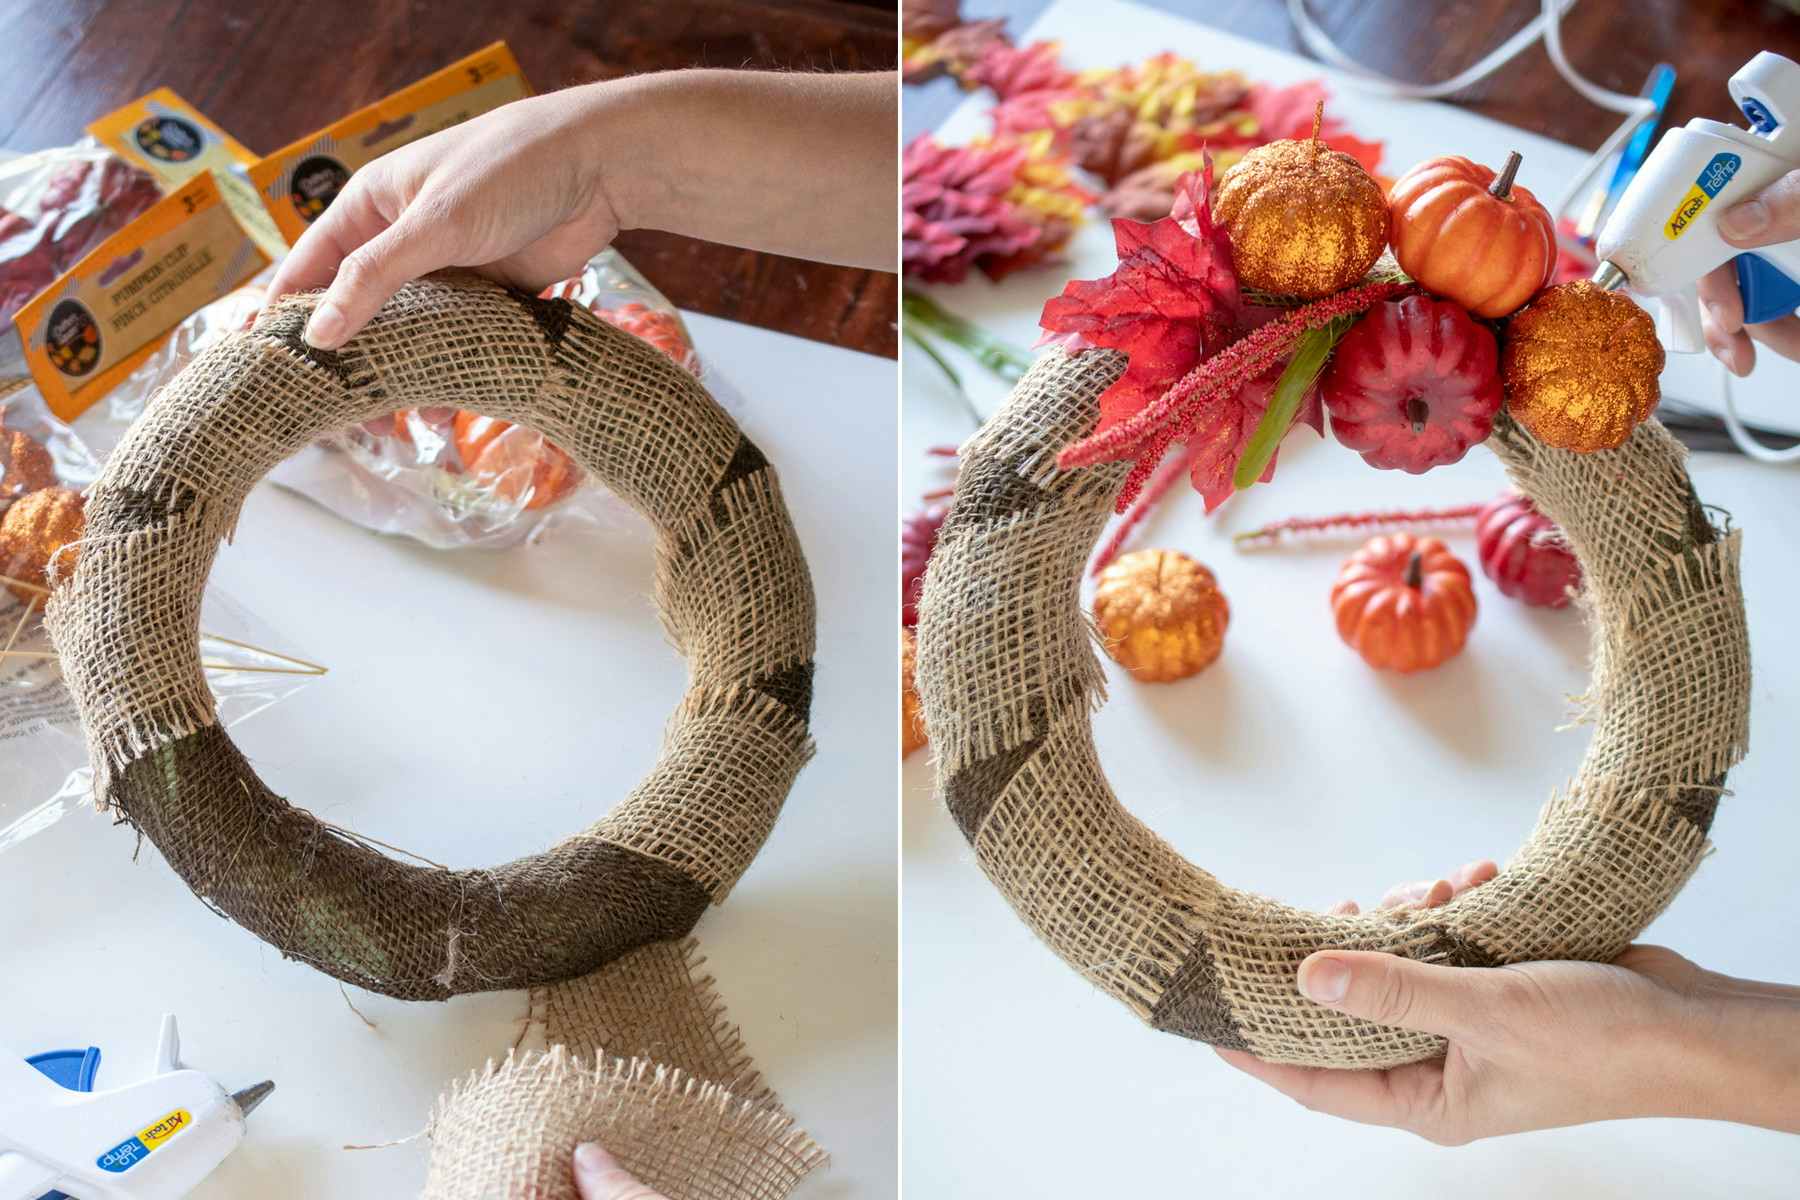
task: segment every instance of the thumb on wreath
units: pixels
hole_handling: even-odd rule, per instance
[[[1321,1006],[1384,1025],[1401,1027],[1459,1040],[1480,1020],[1489,1000],[1485,971],[1427,964],[1383,952],[1323,951],[1311,955],[1301,964],[1297,983],[1301,994]]]

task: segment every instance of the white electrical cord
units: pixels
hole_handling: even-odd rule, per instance
[[[1472,66],[1449,79],[1433,83],[1409,83],[1380,74],[1355,61],[1336,44],[1312,16],[1306,0],[1286,0],[1290,19],[1302,41],[1318,58],[1344,71],[1355,86],[1377,93],[1407,99],[1438,99],[1462,91],[1502,68],[1541,38],[1554,68],[1574,90],[1595,105],[1627,116],[1576,174],[1556,206],[1554,215],[1559,218],[1570,211],[1591,183],[1595,175],[1644,122],[1654,118],[1657,106],[1647,97],[1618,93],[1591,82],[1573,68],[1562,45],[1560,21],[1579,0],[1541,0],[1539,15]],[[1779,464],[1800,461],[1800,445],[1780,451],[1760,443],[1743,424],[1736,411],[1729,370],[1719,363],[1719,393],[1727,431],[1742,452],[1756,461]],[[1558,241],[1566,240],[1558,229]]]

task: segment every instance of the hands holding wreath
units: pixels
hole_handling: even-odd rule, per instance
[[[1299,969],[1298,989],[1317,1004],[1368,1020],[1441,1035],[1451,1043],[1444,1058],[1381,1071],[1354,1071],[1266,1063],[1245,1051],[1217,1050],[1223,1060],[1313,1110],[1359,1122],[1405,1129],[1438,1144],[1459,1145],[1485,1137],[1610,1119],[1657,1116],[1722,1119],[1800,1134],[1800,988],[1738,980],[1705,970],[1670,949],[1632,945],[1614,963],[1538,962],[1480,970],[1431,965],[1381,953],[1329,951],[1312,954]],[[1381,908],[1433,908],[1495,877],[1495,863],[1483,860],[1460,868],[1447,879],[1400,885],[1385,896]],[[1356,902],[1345,901],[1331,911],[1354,914]]]

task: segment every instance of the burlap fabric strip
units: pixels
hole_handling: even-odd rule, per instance
[[[646,970],[632,952],[680,941],[745,871],[767,837],[812,746],[808,730],[815,630],[812,584],[772,468],[696,380],[650,347],[563,300],[543,300],[467,276],[437,276],[406,286],[342,352],[315,351],[300,337],[313,298],[290,298],[198,358],[155,399],[91,488],[79,563],[49,602],[46,618],[90,742],[96,797],[146,836],[203,901],[291,956],[349,983],[404,999],[440,999],[470,991],[549,986],[587,976],[594,988],[660,989],[664,1010],[690,1011],[696,980]],[[647,518],[658,536],[657,605],[691,676],[653,772],[596,824],[537,855],[491,868],[456,871],[403,864],[276,796],[217,725],[198,650],[200,597],[216,553],[256,481],[319,435],[407,407],[461,407],[538,429]],[[656,1045],[600,1047],[600,1036],[575,1029],[546,1053],[496,1074],[514,1081],[572,1078],[576,1055],[590,1063],[581,1093],[592,1117],[556,1128],[646,1146],[719,1157],[741,1178],[798,1179],[760,1167],[765,1152],[810,1166],[804,1137],[769,1117],[726,1122],[707,1117],[742,1080],[689,1075],[721,1067],[698,1059],[673,1084],[679,1065],[620,1067],[611,1059],[654,1056]],[[506,1176],[475,1172],[458,1195],[523,1195]],[[671,1175],[662,1181],[677,1200],[729,1195]],[[770,1184],[740,1192],[760,1200],[786,1192]]]
[[[1126,463],[1060,472],[1056,452],[1094,429],[1100,395],[1124,369],[1120,354],[1050,352],[1026,374],[1001,412],[966,445],[954,503],[934,550],[919,611],[917,683],[937,763],[939,792],[987,874],[1025,921],[1065,960],[1156,1028],[1287,1063],[1385,1068],[1441,1054],[1442,1039],[1353,1019],[1310,1004],[1294,986],[1304,956],[1325,947],[1388,951],[1426,961],[1473,967],[1549,958],[1604,960],[1617,955],[1673,898],[1700,862],[1728,768],[1746,752],[1750,668],[1737,563],[1740,535],[1718,531],[1694,498],[1679,445],[1652,420],[1618,450],[1584,455],[1547,448],[1503,416],[1490,443],[1519,487],[1562,527],[1585,572],[1584,604],[1594,634],[1593,680],[1584,705],[1596,731],[1577,777],[1545,806],[1529,839],[1496,880],[1430,912],[1333,916],[1301,910],[1227,885],[1185,860],[1119,803],[1096,756],[1089,716],[1103,700],[1104,678],[1079,601],[1081,571],[1125,477]]]
[[[572,1145],[598,1139],[639,1178],[679,1200],[779,1200],[827,1157],[793,1120],[755,1068],[738,1032],[728,1021],[691,940],[653,944],[631,952],[593,975],[539,989],[533,995],[533,1016],[550,1050],[509,1056],[457,1085],[444,1096],[430,1119],[433,1146],[425,1200],[489,1200],[497,1196],[577,1200],[569,1164]]]

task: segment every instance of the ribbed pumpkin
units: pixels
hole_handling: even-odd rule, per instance
[[[1371,666],[1407,673],[1435,667],[1460,652],[1476,616],[1477,606],[1468,569],[1440,540],[1399,533],[1374,537],[1346,560],[1329,598],[1340,636]]]
[[[1242,284],[1277,295],[1313,298],[1323,297],[1358,282],[1382,254],[1390,220],[1381,188],[1354,157],[1325,145],[1319,136],[1322,120],[1322,101],[1309,139],[1281,139],[1248,151],[1222,178],[1212,205],[1214,217],[1230,235],[1233,264]]]
[[[1503,594],[1529,605],[1553,608],[1565,607],[1581,578],[1580,565],[1571,550],[1561,541],[1559,528],[1525,496],[1506,492],[1489,503],[1478,513],[1476,529],[1478,558],[1484,572]]]
[[[1394,183],[1388,194],[1390,217],[1389,239],[1400,267],[1430,292],[1456,301],[1478,316],[1494,319],[1513,313],[1550,281],[1557,257],[1553,218],[1528,190],[1512,183],[1521,157],[1514,152],[1500,173],[1460,156],[1442,156],[1419,163]]]
[[[1460,460],[1471,446],[1488,438],[1502,401],[1495,336],[1455,303],[1417,294],[1377,305],[1362,316],[1339,343],[1319,387],[1337,440],[1378,469],[1401,469],[1415,474]]]

